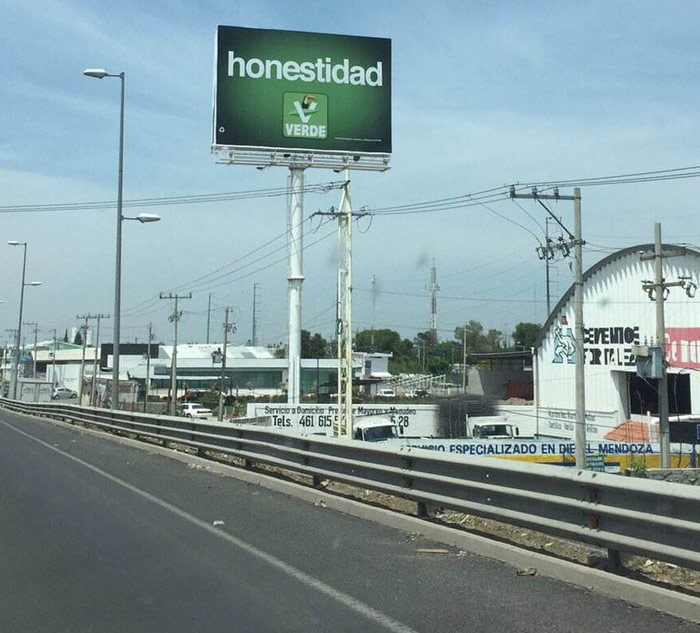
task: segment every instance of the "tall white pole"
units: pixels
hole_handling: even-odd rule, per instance
[[[299,404],[300,396],[301,335],[303,268],[303,209],[304,167],[292,166],[290,170],[289,229],[288,292],[289,331],[288,354],[288,404]]]

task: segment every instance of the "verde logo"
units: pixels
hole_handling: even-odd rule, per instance
[[[292,93],[287,92],[283,97],[283,132],[285,137],[298,138],[312,138],[323,139],[327,138],[328,114],[328,97],[322,94]]]

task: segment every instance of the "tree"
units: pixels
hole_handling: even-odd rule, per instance
[[[516,325],[512,334],[513,342],[515,347],[521,347],[528,350],[533,347],[534,347],[536,339],[541,329],[541,325],[539,324],[528,322],[521,322]]]
[[[356,333],[354,346],[356,351],[385,353],[392,354],[389,364],[389,370],[393,373],[408,373],[418,371],[418,365],[416,351],[412,342],[407,339],[402,339],[399,333],[391,329],[377,329],[375,330],[363,330]]]
[[[322,335],[318,333],[311,334],[309,331],[302,329],[301,336],[301,354],[302,358],[328,358],[331,354],[331,346],[327,340]]]
[[[391,329],[379,329],[375,330],[363,330],[356,333],[355,340],[355,347],[356,351],[390,353],[396,355],[401,344],[401,337],[399,333]]]
[[[66,328],[63,338],[63,342],[67,343],[69,342],[69,338],[68,331]]]
[[[82,345],[83,340],[82,339],[82,335],[80,330],[79,329],[76,333],[75,338],[74,336],[73,344],[78,345]]]
[[[483,326],[480,322],[472,320],[466,323],[466,344],[467,352],[491,352],[500,349],[500,338],[502,334],[499,330],[491,329],[485,334]],[[460,326],[455,329],[455,338],[461,348],[463,344],[465,336],[465,326]]]

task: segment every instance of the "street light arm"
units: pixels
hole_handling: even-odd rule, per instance
[[[156,214],[142,213],[137,216],[133,217],[122,216],[122,220],[138,221],[142,223],[146,223],[157,222],[161,220],[160,216]]]

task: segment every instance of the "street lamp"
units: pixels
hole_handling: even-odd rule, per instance
[[[121,83],[119,147],[118,182],[116,237],[115,293],[114,308],[114,323],[112,388],[111,409],[118,408],[120,356],[119,344],[120,340],[121,271],[122,245],[122,221],[126,219],[135,219],[142,223],[158,221],[161,217],[150,214],[142,214],[134,218],[125,218],[122,213],[123,189],[124,124],[125,73],[111,74],[101,68],[88,68],[83,71],[84,75],[93,78],[102,79],[106,77],[111,78],[119,78]]]
[[[38,281],[32,281],[28,283],[25,282],[26,273],[27,242],[22,242],[15,240],[11,240],[6,243],[11,246],[24,246],[22,276],[20,300],[18,326],[17,333],[12,381],[12,398],[17,399],[17,385],[19,381],[20,342],[21,340],[22,316],[23,312],[24,288],[28,286],[38,286],[42,283]]]
[[[138,221],[143,224],[144,223],[148,223],[157,222],[161,220],[160,216],[156,214],[142,213],[135,217],[129,217],[123,216],[122,219],[125,220],[131,220]]]

